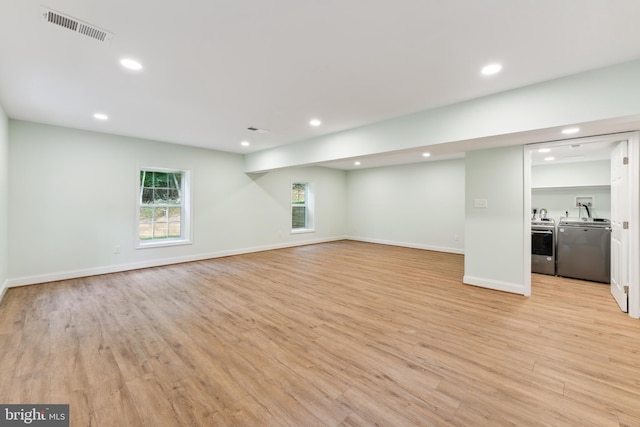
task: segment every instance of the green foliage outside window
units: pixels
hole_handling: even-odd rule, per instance
[[[140,204],[139,227],[139,239],[144,240],[178,238],[182,237],[182,183],[183,177],[181,172],[163,172],[143,170],[140,173]]]
[[[292,229],[307,228],[307,210],[306,203],[307,183],[292,183]]]

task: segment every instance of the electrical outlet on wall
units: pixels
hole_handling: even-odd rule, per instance
[[[120,254],[120,247],[119,245],[115,245],[113,249],[113,253],[116,254]]]

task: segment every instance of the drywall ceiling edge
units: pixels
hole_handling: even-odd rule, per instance
[[[266,171],[279,168],[312,164],[362,156],[464,141],[479,141],[472,148],[478,149],[490,146],[492,138],[508,136],[573,124],[603,121],[640,114],[640,59],[622,64],[525,87],[465,102],[381,122],[366,126],[245,155],[245,170],[249,173]],[[535,142],[530,140],[514,138],[511,145]],[[538,134],[538,142],[553,139],[546,135]],[[485,145],[478,145],[482,140]]]

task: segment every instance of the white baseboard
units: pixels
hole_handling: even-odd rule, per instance
[[[134,263],[103,266],[91,268],[58,272],[7,279],[0,289],[0,302],[8,288],[77,278],[168,265],[258,252],[343,240],[351,240],[377,244],[381,244],[452,253],[463,254],[463,250],[452,248],[365,238],[350,236],[344,236],[332,238],[307,240],[291,243],[278,244],[208,253],[180,257],[157,259]],[[524,286],[516,284],[486,279],[465,275],[463,279],[463,283],[495,290],[524,295]]]
[[[9,286],[8,284],[8,280],[6,280],[0,287],[0,302],[1,302]]]
[[[392,241],[380,239],[374,239],[352,236],[347,236],[346,239],[350,240],[387,245],[404,247],[427,250],[450,253],[464,254],[464,250],[457,248],[445,247],[428,245],[413,243],[402,242]]]
[[[471,276],[465,275],[463,277],[463,283],[466,284],[490,289],[523,295],[525,295],[524,285],[522,285],[499,281],[493,280],[489,280]]]
[[[48,273],[44,274],[19,277],[8,279],[5,283],[3,291],[10,287],[16,287],[63,280],[127,271],[146,268],[217,258],[292,247],[329,242],[347,239],[345,236],[332,238],[307,240],[296,242],[230,250],[179,257],[157,259],[140,262],[125,264],[119,264],[95,267],[84,269]]]

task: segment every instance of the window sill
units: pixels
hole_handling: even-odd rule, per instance
[[[315,229],[309,228],[302,228],[300,229],[293,229],[291,230],[291,234],[298,234],[311,233],[315,232]]]
[[[164,247],[184,245],[188,245],[192,244],[192,240],[178,239],[166,239],[168,240],[156,241],[139,241],[136,246],[136,249],[142,249]]]

